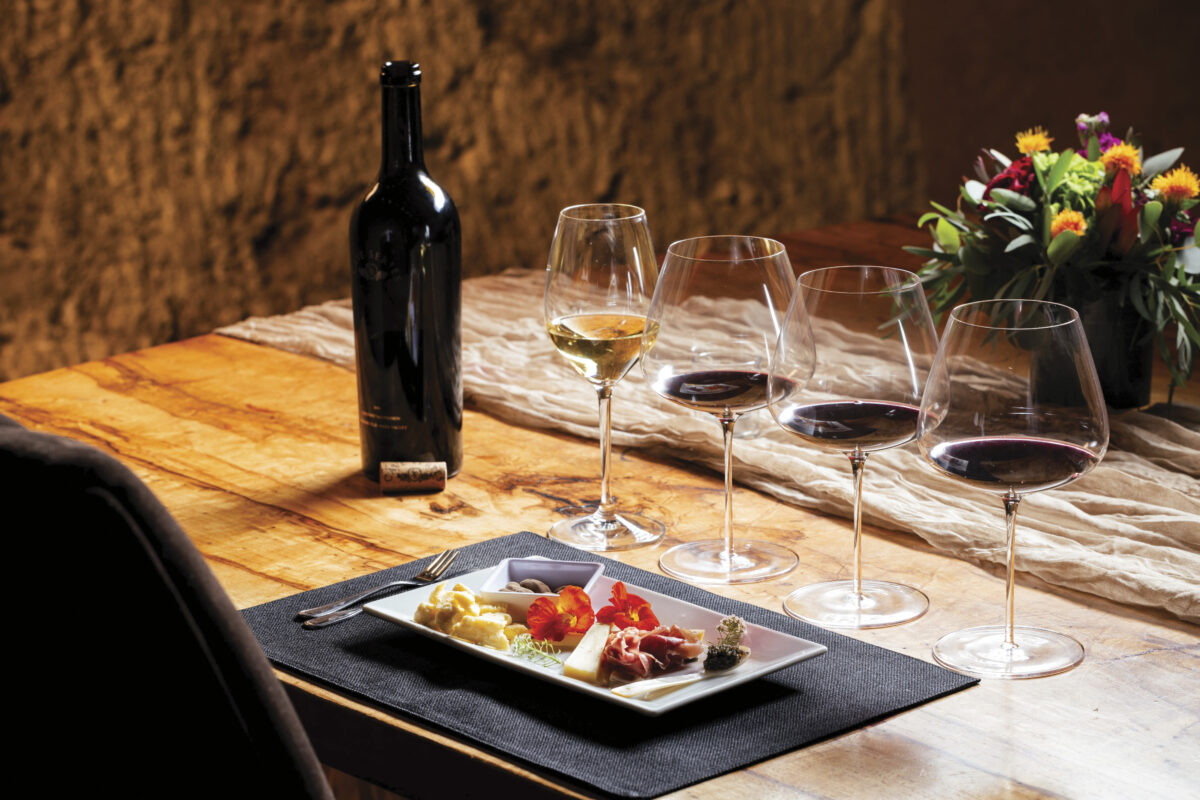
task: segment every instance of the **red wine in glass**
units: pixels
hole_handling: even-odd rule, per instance
[[[655,384],[653,388],[661,395],[693,410],[719,414],[727,409],[744,411],[762,407],[767,401],[768,374],[763,372],[738,370],[707,370],[674,375]]]
[[[743,583],[773,579],[792,571],[799,562],[793,550],[770,541],[735,539],[733,525],[732,447],[735,421],[744,414],[767,405],[769,376],[764,370],[795,280],[785,249],[777,241],[751,236],[712,236],[676,241],[668,249],[650,307],[640,358],[648,384],[661,396],[688,409],[710,414],[719,421],[723,435],[725,476],[725,510],[721,536],[679,544],[663,553],[658,563],[665,573],[698,583]]]
[[[968,302],[952,311],[921,402],[918,429],[918,447],[932,468],[960,483],[998,494],[1004,505],[1006,520],[1007,579],[1004,624],[979,626],[946,634],[933,647],[933,657],[941,664],[961,672],[986,678],[1019,679],[1053,675],[1072,669],[1084,660],[1084,647],[1070,635],[1014,623],[1016,521],[1018,506],[1026,494],[1058,488],[1085,476],[1100,462],[1108,446],[1109,424],[1101,389],[1078,315],[1071,307],[1040,300]]]
[[[928,459],[933,466],[947,475],[989,490],[1010,488],[1019,494],[1055,488],[1070,483],[1092,469],[1100,461],[1096,454],[1085,448],[1054,440],[1025,437],[1007,437],[999,436],[943,442],[930,448]]]
[[[874,266],[845,266],[814,270],[801,275],[770,363],[769,400],[771,412],[779,426],[802,442],[826,452],[844,454],[850,461],[853,484],[852,578],[808,584],[795,590],[783,601],[786,613],[824,627],[861,629],[891,626],[915,619],[926,612],[929,600],[920,590],[902,583],[862,579],[861,534],[863,477],[869,453],[906,444],[916,437],[920,396],[936,344],[935,331],[919,278],[906,270]]]
[[[785,409],[778,422],[784,429],[814,446],[841,449],[848,445],[874,450],[889,448],[906,443],[916,437],[918,406],[895,402],[850,400],[819,403]]]

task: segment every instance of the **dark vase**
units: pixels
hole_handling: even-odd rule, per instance
[[[1122,303],[1122,293],[1113,291],[1077,304],[1071,303],[1077,310],[1091,350],[1103,394],[1108,406],[1114,409],[1143,407],[1149,404],[1154,346],[1154,337],[1150,322],[1144,319],[1129,302]]]

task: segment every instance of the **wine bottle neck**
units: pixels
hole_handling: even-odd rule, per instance
[[[382,86],[383,125],[381,178],[409,171],[414,167],[424,168],[419,85],[415,83],[408,86]]]

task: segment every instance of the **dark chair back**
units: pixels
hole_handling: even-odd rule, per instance
[[[7,593],[9,623],[15,622],[19,638],[8,638],[9,673],[20,677],[9,689],[22,704],[5,727],[22,741],[21,749],[43,766],[32,776],[52,795],[63,783],[112,790],[118,797],[332,798],[332,793],[303,728],[256,640],[196,549],[164,507],[130,470],[95,448],[68,439],[29,431],[0,416],[0,520],[4,520],[7,571],[17,585],[42,586],[38,593]],[[20,773],[19,759],[8,760]]]

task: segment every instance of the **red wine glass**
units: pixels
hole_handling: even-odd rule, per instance
[[[1019,679],[1058,674],[1079,665],[1085,655],[1082,645],[1067,634],[1014,624],[1016,518],[1019,503],[1026,494],[1061,487],[1083,476],[1097,465],[1105,453],[1109,438],[1108,416],[1089,348],[1076,310],[1060,304],[1028,300],[989,300],[961,305],[952,311],[920,405],[918,445],[923,456],[937,471],[960,482],[1000,495],[1007,520],[1007,580],[1004,624],[969,628],[943,636],[932,649],[936,661],[957,671],[988,678]]]
[[[879,266],[839,266],[810,271],[800,275],[771,363],[770,410],[779,426],[798,439],[828,453],[841,453],[849,459],[853,481],[852,578],[805,585],[786,597],[783,609],[793,616],[824,627],[861,629],[891,626],[916,619],[928,610],[928,599],[920,590],[900,583],[862,579],[861,552],[862,494],[865,466],[871,453],[905,444],[915,439],[920,398],[937,345],[936,333],[919,277],[905,270]]]
[[[609,203],[572,206],[561,210],[548,258],[543,314],[552,344],[574,369],[595,388],[599,401],[601,461],[600,499],[597,505],[583,507],[551,528],[548,536],[583,549],[597,551],[625,550],[655,544],[666,533],[663,523],[618,507],[610,492],[611,397],[614,385],[628,373],[640,355],[642,335],[658,269],[644,209],[631,205]]]
[[[795,568],[799,558],[789,549],[769,541],[734,540],[732,504],[732,444],[735,421],[742,415],[767,404],[767,364],[795,278],[785,249],[778,241],[752,236],[709,236],[678,241],[669,246],[647,317],[648,321],[642,343],[642,368],[649,385],[660,395],[684,407],[716,416],[724,435],[725,506],[722,537],[680,544],[664,552],[658,564],[668,574],[698,583],[745,583],[780,577]]]

